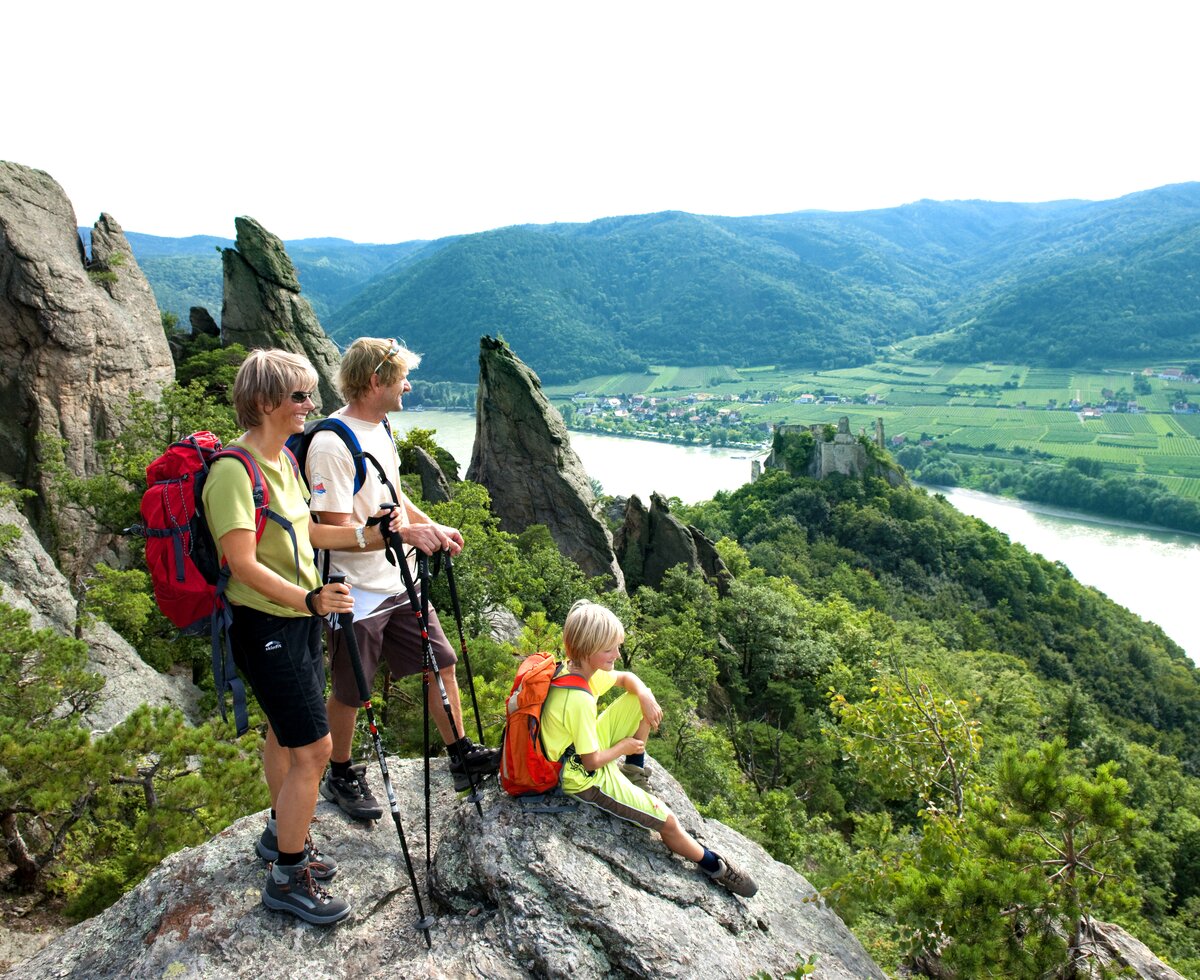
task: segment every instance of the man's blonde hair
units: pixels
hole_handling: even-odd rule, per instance
[[[277,408],[295,390],[314,390],[318,383],[318,374],[309,361],[301,355],[279,349],[256,349],[251,351],[238,370],[233,387],[233,401],[238,425],[246,429],[255,428],[263,423],[262,410]]]
[[[618,647],[625,639],[625,630],[617,616],[606,607],[582,598],[573,604],[566,619],[563,630],[563,642],[568,660],[578,665],[596,653]]]
[[[402,341],[376,338],[360,338],[352,343],[343,356],[338,376],[338,387],[343,398],[348,402],[356,401],[370,391],[372,375],[377,375],[382,385],[389,386],[419,366],[421,355],[408,350]]]

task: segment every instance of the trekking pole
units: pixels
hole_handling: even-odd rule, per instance
[[[382,741],[376,724],[368,686],[362,666],[353,624],[353,613],[342,613],[337,615],[339,632],[345,639],[348,654],[367,719],[369,729],[381,770],[382,779],[397,832],[419,916],[415,928],[422,932],[428,948],[432,948],[430,930],[436,919],[425,913],[402,825],[398,801],[392,784]],[[344,582],[346,576],[338,574],[327,577],[330,582]]]
[[[442,554],[447,583],[458,634],[460,638],[460,648],[467,674],[473,710],[476,718],[480,745],[486,744],[483,732],[481,717],[477,702],[474,679],[469,660],[466,640],[463,625],[463,619],[453,571],[453,563],[450,551],[446,549]]]
[[[428,633],[428,620],[424,610],[428,600],[429,582],[428,556],[417,549],[418,570],[422,580],[423,594],[418,598],[414,581],[403,550],[403,543],[397,541],[399,536],[388,531],[384,532],[387,542],[386,548],[393,554],[389,559],[400,568],[407,595],[418,622],[422,640],[423,660],[426,672],[425,683],[428,691],[428,674],[431,673],[436,683],[454,742],[462,738],[455,721],[445,685],[438,668],[436,657]],[[474,803],[479,814],[482,819],[481,795],[475,775],[464,758],[464,767],[470,788],[468,800]],[[389,509],[386,503],[380,506]]]

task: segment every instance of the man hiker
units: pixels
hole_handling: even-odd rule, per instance
[[[310,509],[321,525],[342,525],[357,528],[359,550],[330,553],[330,571],[344,574],[354,596],[354,628],[367,685],[371,687],[382,659],[396,678],[422,671],[423,650],[418,619],[411,606],[400,568],[387,562],[385,551],[367,549],[366,534],[379,535],[377,528],[364,526],[384,503],[396,502],[401,515],[400,536],[414,581],[421,588],[415,572],[415,548],[429,555],[445,550],[457,555],[464,543],[459,530],[434,522],[404,494],[400,484],[398,456],[386,416],[402,409],[402,394],[412,389],[406,375],[418,366],[420,357],[394,340],[362,338],[353,343],[343,357],[337,381],[347,404],[331,415],[351,429],[364,456],[358,463],[360,486],[356,491],[356,459],[339,433],[326,430],[314,432],[306,456],[306,473],[311,491]],[[332,742],[330,769],[320,786],[321,794],[354,819],[372,820],[381,818],[383,810],[368,786],[365,765],[350,765],[357,711],[362,705],[347,649],[338,630],[326,629],[333,681],[327,711]],[[445,711],[433,710],[433,719],[448,749],[450,773],[458,778],[497,771],[501,752],[475,744],[464,733],[455,670],[457,659],[431,606],[428,611],[427,631],[460,737],[455,740]],[[436,706],[440,697],[436,688],[426,692]],[[437,684],[431,673],[425,683]]]

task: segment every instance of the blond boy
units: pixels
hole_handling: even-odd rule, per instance
[[[593,696],[582,690],[552,686],[541,714],[541,736],[548,759],[567,757],[563,770],[562,790],[621,818],[659,833],[668,849],[696,863],[708,877],[740,896],[751,897],[758,891],[753,879],[729,860],[705,848],[686,832],[666,805],[647,790],[649,778],[644,767],[645,739],[661,723],[662,711],[650,689],[633,672],[613,670],[625,632],[617,617],[605,607],[583,599],[573,605],[564,625],[563,637],[569,672],[588,680]],[[624,689],[622,694],[598,715],[595,700],[614,686]]]

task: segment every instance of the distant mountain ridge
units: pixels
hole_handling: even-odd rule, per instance
[[[428,355],[422,374],[428,379],[475,380],[478,337],[501,334],[548,383],[657,364],[797,364],[829,368],[865,362],[896,340],[932,334],[925,353],[946,360],[1004,360],[1047,365],[1194,359],[1200,350],[1200,182],[1163,187],[1104,202],[1062,201],[1037,204],[922,201],[896,208],[847,213],[816,211],[738,218],[672,212],[608,218],[584,224],[523,225],[429,242],[363,246],[328,238],[287,243],[305,291],[332,337],[343,345],[359,335],[398,336]],[[130,234],[130,243],[160,299],[200,293],[200,262],[216,264],[215,239],[165,240]],[[219,271],[211,285],[219,308]]]

